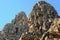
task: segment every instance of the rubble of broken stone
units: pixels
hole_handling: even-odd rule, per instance
[[[52,6],[48,3],[44,1],[41,1],[39,2],[34,5],[29,17],[28,19],[27,16],[26,17],[25,12],[21,11],[23,12],[21,12],[17,15],[16,15],[15,19],[13,19],[11,23],[6,24],[3,30],[1,31],[0,32],[0,40],[60,40],[60,15],[59,17],[56,11],[53,6]]]

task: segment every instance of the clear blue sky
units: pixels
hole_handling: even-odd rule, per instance
[[[5,24],[8,23],[9,23],[13,20],[11,19],[14,19],[15,15],[22,11],[26,11],[25,12],[28,17],[30,13],[32,9],[32,8],[36,2],[40,1],[38,0],[0,0],[0,30],[2,30],[3,29]],[[44,0],[54,6],[60,16],[59,12],[60,14],[60,0]]]

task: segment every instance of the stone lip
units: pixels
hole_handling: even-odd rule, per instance
[[[24,12],[23,11],[17,14],[16,17],[11,21],[12,22],[5,25],[4,29],[2,31],[0,31],[0,40],[42,40],[43,39],[45,40],[46,36],[47,36],[47,39],[49,35],[48,36],[45,34],[48,33],[48,32],[51,33],[52,30],[52,34],[54,35],[54,33],[53,33],[54,30],[55,32],[58,33],[60,31],[58,30],[60,27],[59,27],[59,23],[60,23],[60,16],[59,17],[55,9],[54,9],[54,7],[49,4],[50,4],[44,1],[41,1],[35,4],[35,5],[33,6],[33,8],[30,14],[29,18],[25,15],[25,12]],[[59,27],[59,28],[56,28],[56,27]],[[56,30],[58,31],[58,32],[56,32]],[[58,34],[56,34],[56,37]],[[43,35],[46,35],[46,36]],[[56,26],[56,25],[58,25]],[[55,29],[57,29],[55,30]],[[45,32],[47,32],[45,33]],[[28,10],[27,10],[28,11]],[[59,36],[60,36],[60,35]],[[56,38],[57,38],[57,37]]]

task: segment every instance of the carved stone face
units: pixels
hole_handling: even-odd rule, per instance
[[[59,32],[60,28],[60,18],[58,18],[54,19],[54,20],[48,31],[51,32]]]
[[[49,30],[47,31],[51,33],[51,32],[53,33],[53,32],[60,33],[60,18],[57,18],[53,22]],[[57,40],[60,39],[59,37],[60,37],[59,34],[57,34],[53,37],[53,35],[52,34],[50,36],[49,35],[45,37],[45,40],[48,40],[49,39],[49,37],[53,37],[54,40],[56,39]],[[49,36],[49,37],[48,36]]]
[[[60,32],[60,17],[57,22],[58,31]]]

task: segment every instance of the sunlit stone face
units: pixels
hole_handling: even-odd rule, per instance
[[[49,30],[47,31],[54,32],[59,32],[60,30],[60,18],[55,18],[55,19],[52,24]]]

